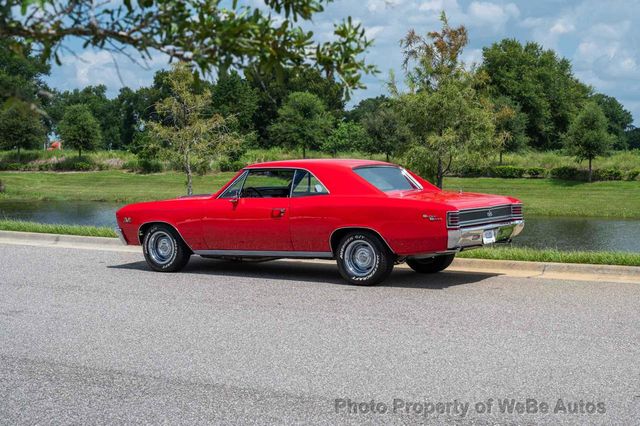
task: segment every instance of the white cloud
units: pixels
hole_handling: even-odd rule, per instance
[[[469,5],[467,13],[469,20],[469,25],[478,25],[494,29],[501,29],[510,19],[519,17],[519,9],[515,4],[511,3],[504,5],[488,2],[474,1]]]

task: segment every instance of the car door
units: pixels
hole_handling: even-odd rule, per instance
[[[203,220],[203,229],[208,250],[261,251],[292,251],[292,246],[289,225],[289,197],[294,173],[294,169],[250,169],[242,175],[217,199],[212,201],[212,213]]]

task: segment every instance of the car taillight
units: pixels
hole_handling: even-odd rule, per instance
[[[459,212],[457,211],[449,211],[451,212],[447,212],[447,227],[451,228],[455,228],[459,227]]]
[[[511,212],[512,216],[517,217],[523,217],[522,204],[514,204],[512,205],[511,206]]]

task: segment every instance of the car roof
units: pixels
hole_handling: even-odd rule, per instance
[[[319,166],[323,168],[328,168],[332,167],[341,168],[347,168],[352,169],[356,167],[369,166],[396,166],[396,165],[382,161],[358,159],[299,159],[297,160],[288,160],[274,161],[258,163],[247,166],[247,168],[281,167],[286,168],[314,168],[314,166]]]

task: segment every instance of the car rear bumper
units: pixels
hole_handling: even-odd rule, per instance
[[[514,237],[521,233],[524,227],[524,220],[519,219],[497,223],[487,224],[470,227],[466,227],[458,229],[450,229],[448,232],[448,250],[463,250],[471,248],[475,248],[494,243],[508,242]],[[493,231],[495,241],[491,242],[486,242],[483,236],[486,231]]]
[[[120,227],[115,227],[114,230],[120,241],[123,245],[128,245],[128,243]]]

